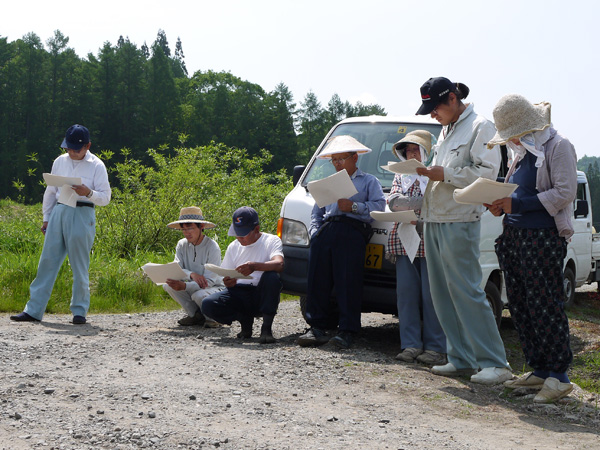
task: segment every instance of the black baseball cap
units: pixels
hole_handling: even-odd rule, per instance
[[[74,150],[79,150],[90,142],[90,134],[88,129],[84,126],[77,124],[70,126],[66,132],[65,137],[61,145],[62,148],[66,148]]]
[[[234,236],[243,237],[249,234],[259,223],[258,213],[253,208],[246,206],[237,209],[234,213],[232,219],[232,223],[228,231],[228,236]]]
[[[422,104],[416,113],[416,115],[426,115],[432,112],[440,102],[441,98],[450,92],[455,92],[455,84],[445,77],[435,77],[428,80],[421,86],[420,90],[421,92]]]

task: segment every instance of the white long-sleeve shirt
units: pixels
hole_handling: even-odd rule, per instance
[[[111,196],[111,190],[105,165],[100,159],[88,150],[85,156],[82,160],[72,160],[67,153],[58,157],[54,160],[51,172],[53,175],[57,175],[71,177],[81,177],[82,183],[92,190],[92,196],[88,198],[84,196],[80,196],[77,200],[95,204],[98,206],[105,206],[110,202]],[[43,221],[48,221],[51,213],[58,200],[60,193],[60,187],[48,186],[44,194],[43,201]]]

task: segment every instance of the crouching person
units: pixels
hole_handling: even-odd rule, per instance
[[[224,277],[223,281],[226,289],[205,298],[202,302],[202,312],[220,323],[230,324],[234,321],[240,321],[241,330],[237,337],[243,339],[251,338],[254,318],[262,315],[263,319],[259,341],[263,344],[276,342],[272,332],[272,324],[278,308],[282,286],[278,273],[284,270],[284,258],[281,240],[277,236],[261,232],[258,214],[252,207],[241,207],[234,212],[228,235],[237,237],[228,247],[221,267],[235,270],[245,276],[251,276],[251,279],[243,279]]]
[[[217,266],[221,264],[221,252],[217,243],[203,234],[203,230],[216,227],[215,223],[205,220],[200,208],[194,206],[181,209],[179,219],[166,225],[170,228],[181,231],[184,236],[177,244],[174,261],[181,267],[188,277],[190,281],[167,279],[167,284],[163,285],[164,290],[181,306],[188,315],[177,322],[182,326],[203,325],[207,327],[215,327],[219,325],[211,319],[207,319],[202,313],[200,307],[202,300],[209,295],[220,291],[224,289],[222,278],[205,269],[205,264],[209,263]]]

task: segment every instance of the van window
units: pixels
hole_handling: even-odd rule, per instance
[[[340,135],[350,135],[366,146],[372,149],[372,152],[358,158],[358,168],[377,177],[385,192],[391,189],[394,173],[385,170],[380,167],[397,160],[392,151],[392,146],[409,132],[420,129],[426,130],[434,135],[433,143],[434,145],[441,129],[441,125],[433,124],[359,122],[342,124],[336,127],[330,138]],[[304,186],[311,181],[322,179],[333,174],[335,169],[328,159],[315,159],[303,181]]]

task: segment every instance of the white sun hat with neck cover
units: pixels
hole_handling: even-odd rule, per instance
[[[359,154],[365,154],[371,152],[372,150],[362,144],[357,140],[351,136],[347,135],[340,135],[329,140],[325,148],[318,156],[319,159],[330,159],[333,154],[336,154],[354,152]]]

